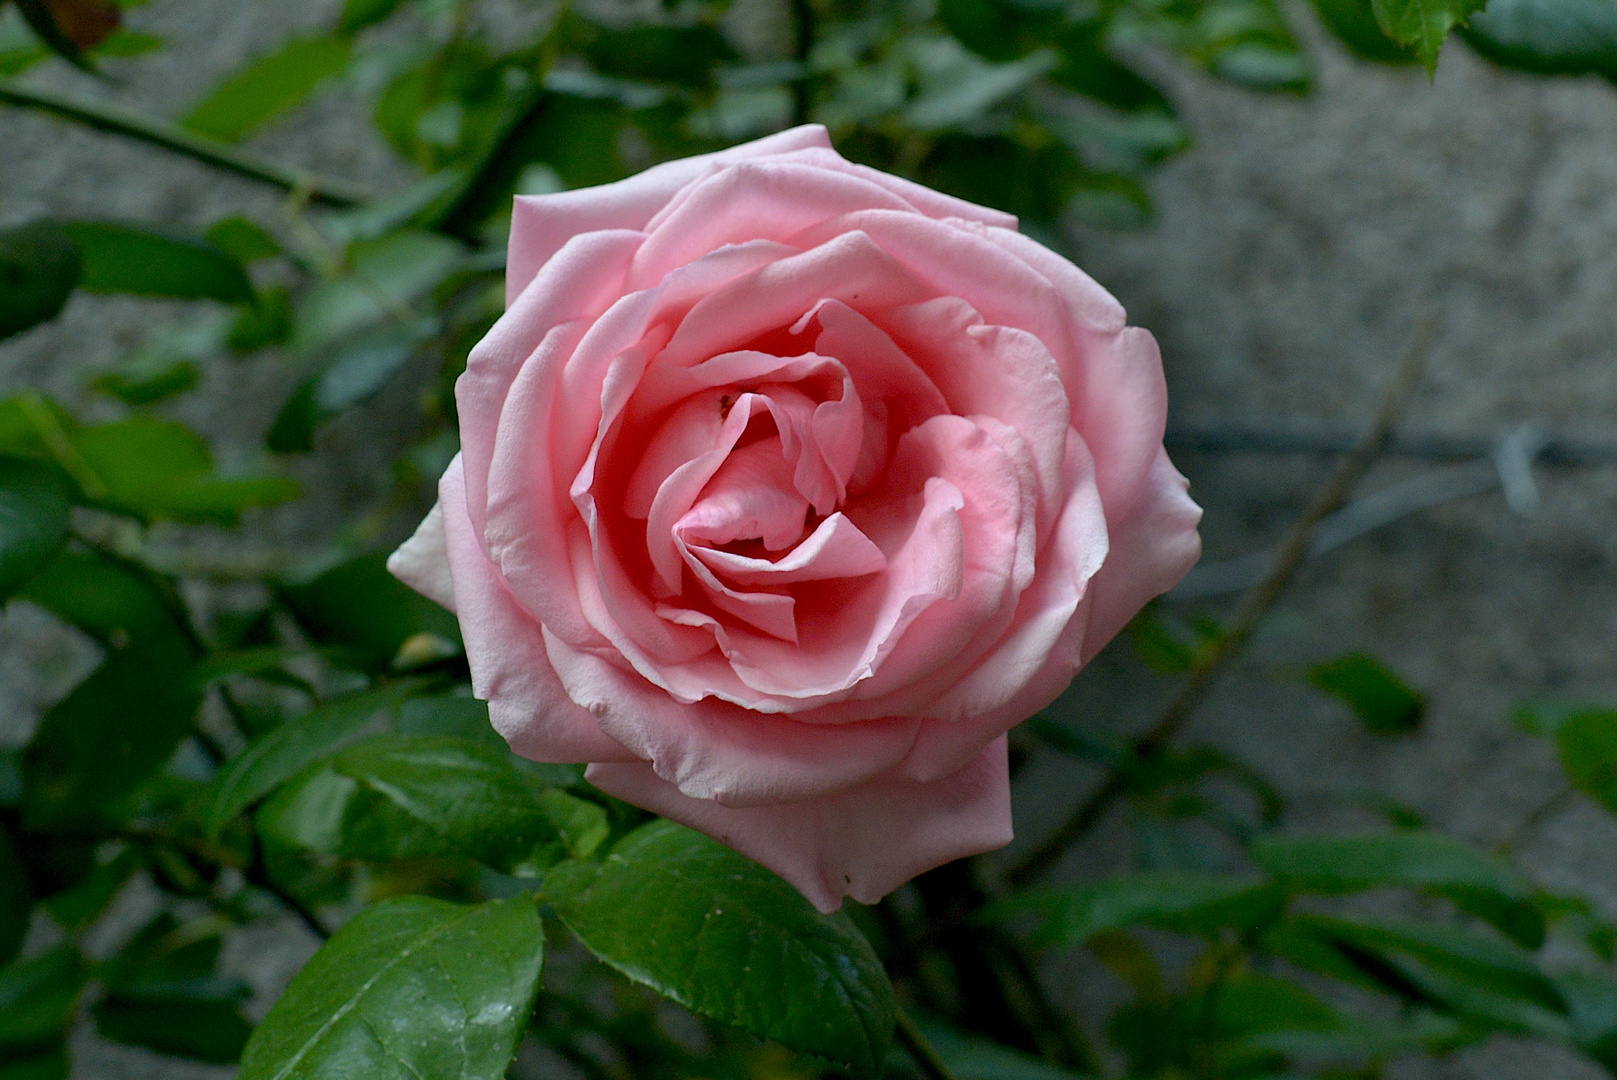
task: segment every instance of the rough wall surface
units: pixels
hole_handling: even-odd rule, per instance
[[[1415,324],[1435,313],[1442,335],[1406,423],[1410,429],[1499,434],[1529,420],[1575,434],[1617,429],[1617,89],[1596,80],[1546,81],[1498,73],[1455,46],[1430,87],[1419,73],[1364,66],[1321,42],[1319,87],[1310,98],[1260,97],[1178,73],[1172,82],[1198,143],[1155,181],[1160,217],[1145,232],[1074,234],[1083,264],[1161,338],[1176,418],[1203,422],[1300,420],[1360,425]],[[1379,791],[1413,806],[1432,822],[1488,845],[1514,837],[1526,866],[1547,888],[1578,887],[1617,914],[1617,828],[1577,802],[1518,836],[1517,824],[1559,789],[1549,748],[1512,730],[1507,713],[1522,698],[1547,691],[1617,697],[1617,470],[1539,470],[1541,509],[1524,519],[1489,493],[1408,518],[1310,565],[1255,645],[1200,713],[1194,732],[1269,770],[1309,823],[1369,823],[1350,801],[1356,792]],[[276,194],[148,149],[9,110],[0,114],[0,225],[41,215],[126,217],[198,227],[230,212],[276,213]],[[102,89],[71,73],[40,73],[46,81],[173,115],[244,59],[296,30],[331,19],[334,0],[257,4],[165,0],[131,11],[132,24],[170,39],[170,52],[129,65],[126,79]],[[1187,453],[1176,455],[1208,512],[1204,534],[1210,559],[1230,558],[1271,544],[1327,472],[1319,458]],[[0,346],[0,392],[30,385],[97,409],[83,382],[127,353],[170,306],[79,296],[60,322]],[[94,661],[91,651],[21,604],[0,617],[0,741],[21,741],[41,712]],[[1299,665],[1353,648],[1371,650],[1429,693],[1432,712],[1422,732],[1402,740],[1374,738],[1299,682]],[[267,535],[296,541],[380,491],[390,438],[385,401],[359,426],[333,432],[319,461],[300,466],[315,498],[255,523]],[[251,143],[261,153],[387,189],[403,175],[363,125],[361,80]],[[177,412],[246,454],[296,374],[271,357],[213,372]],[[1099,726],[1141,722],[1161,690],[1123,650],[1112,650],[1072,690],[1069,705]],[[1399,1077],[1595,1077],[1592,1066],[1530,1046],[1498,1043]],[[312,944],[289,925],[258,928],[232,941],[228,962],[268,994],[285,982]],[[78,1038],[78,1075],[105,1079],[226,1075],[101,1042],[86,1030]],[[1035,838],[1088,779],[1066,762],[1037,758],[1017,816],[1021,833]],[[1115,835],[1075,854],[1068,869],[1102,866],[1122,855]],[[1368,490],[1417,473],[1427,465],[1397,461],[1377,468]],[[133,925],[154,901],[137,890],[122,901]],[[1063,979],[1078,996],[1106,990]]]

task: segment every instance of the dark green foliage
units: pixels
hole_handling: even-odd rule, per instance
[[[306,584],[284,587],[283,594],[290,607],[318,641],[341,647],[354,661],[370,668],[387,666],[407,640],[421,634],[431,634],[455,643],[459,639],[458,624],[451,614],[398,581],[386,569],[384,552],[357,558],[327,571]]]
[[[42,221],[15,228],[0,230],[0,340],[55,318],[61,311],[79,279],[81,265],[79,255],[67,230],[56,222]]]
[[[1424,712],[1425,700],[1384,665],[1367,653],[1350,653],[1334,660],[1311,667],[1308,674],[1309,681],[1319,689],[1340,699],[1349,706],[1371,732],[1385,735],[1405,733],[1418,727]]]
[[[116,222],[71,222],[63,226],[83,260],[78,285],[90,292],[124,293],[185,299],[209,299],[235,303],[251,301],[252,288],[240,264],[209,242],[173,236]]]
[[[454,1076],[472,1080],[500,1080],[528,1020],[538,987],[544,937],[533,900],[520,898],[465,907],[417,896],[384,902],[356,916],[307,964],[254,1033],[242,1057],[241,1080],[291,1080],[344,1076]]]
[[[33,899],[27,869],[10,831],[4,824],[0,824],[0,966],[10,963],[20,948],[26,934]]]
[[[0,598],[7,597],[55,556],[67,538],[69,527],[69,501],[67,487],[55,471],[33,462],[0,459]]]
[[[603,863],[566,862],[547,875],[543,895],[570,929],[604,962],[696,1012],[834,1062],[861,1076],[878,1075],[895,1021],[893,991],[879,961],[845,916],[819,916],[791,886],[711,839],[669,822],[656,822],[617,842]]]
[[[1460,33],[1476,51],[1501,65],[1539,74],[1560,75],[1598,74],[1610,80],[1617,80],[1617,4],[1609,0],[1495,0],[1484,10],[1477,13]]]
[[[304,102],[322,82],[344,70],[350,60],[352,45],[346,37],[331,35],[295,39],[236,73],[192,109],[183,122],[187,128],[199,134],[229,142],[241,139]]]

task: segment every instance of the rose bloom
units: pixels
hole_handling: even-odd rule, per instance
[[[708,833],[780,874],[827,912],[848,896],[871,903],[919,872],[1012,840],[1005,732],[1052,700],[1149,599],[1175,585],[1199,556],[1198,509],[1162,448],[1167,393],[1157,347],[1109,294],[1070,262],[1016,232],[1016,219],[843,160],[818,126],[805,126],[720,153],[668,163],[613,185],[516,200],[510,240],[506,314],[472,353],[457,388],[463,450],[441,479],[439,504],[388,564],[401,579],[459,614],[475,691],[516,753],[541,762],[585,762],[598,789]]]

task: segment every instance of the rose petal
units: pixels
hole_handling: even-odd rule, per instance
[[[600,790],[707,833],[779,874],[803,893],[823,913],[835,912],[845,896],[870,905],[911,878],[946,862],[1002,847],[1013,839],[1005,738],[994,741],[954,775],[927,784],[883,776],[846,791],[805,802],[737,808],[685,795],[644,764],[595,764],[585,773]]]
[[[843,514],[838,512],[823,520],[811,535],[784,557],[774,561],[746,556],[709,547],[692,547],[692,555],[711,569],[738,583],[775,586],[807,581],[854,578],[882,570],[887,566],[887,559],[881,550]]]
[[[785,716],[763,714],[709,700],[694,707],[673,700],[665,692],[599,656],[575,650],[551,634],[546,637],[547,652],[570,697],[592,711],[605,731],[651,763],[654,772],[689,797],[740,806],[818,798],[855,786],[895,765],[909,750],[920,722],[907,718],[892,718],[834,727],[804,724]]]
[[[604,733],[591,714],[568,697],[548,658],[540,624],[519,605],[503,585],[477,539],[465,507],[465,489],[461,459],[458,455],[440,481],[440,502],[448,563],[459,604],[459,620],[476,695],[489,703],[491,722],[517,754],[540,762],[635,761],[635,755]]]
[[[389,556],[386,564],[388,571],[404,583],[452,612],[456,610],[453,583],[449,566],[441,503],[436,502],[409,539]]]
[[[541,196],[518,196],[515,201],[508,252],[507,289],[508,301],[526,288],[546,264],[572,237],[602,230],[642,230],[679,190],[704,175],[717,164],[775,154],[807,147],[829,147],[826,130],[818,125],[804,125],[716,153],[665,163],[616,183]]]
[[[1173,466],[1165,451],[1159,448],[1134,514],[1116,521],[1108,513],[1108,527],[1112,536],[1111,551],[1091,581],[1092,609],[1082,645],[1082,661],[1086,663],[1101,650],[1150,599],[1168,591],[1180,582],[1200,556],[1201,546],[1197,528],[1203,511],[1188,495],[1188,482]]]

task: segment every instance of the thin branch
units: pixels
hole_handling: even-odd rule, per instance
[[[1246,594],[1219,636],[1201,653],[1194,668],[1154,725],[1133,742],[1134,756],[1145,757],[1155,754],[1180,731],[1206,697],[1227,663],[1239,654],[1301,568],[1320,524],[1344,505],[1348,497],[1387,444],[1436,339],[1436,322],[1429,319],[1417,330],[1386,389],[1374,417],[1278,548],[1266,577]],[[1050,837],[1006,871],[1006,880],[1013,886],[1023,885],[1056,863],[1071,845],[1087,833],[1128,787],[1128,773],[1115,767],[1103,783]]]
[[[98,130],[138,140],[234,174],[266,183],[290,192],[306,191],[311,200],[338,207],[350,207],[368,200],[372,194],[359,186],[345,181],[320,177],[264,160],[216,140],[200,137],[178,126],[119,106],[87,101],[45,89],[19,86],[14,81],[0,81],[0,104],[48,113]]]
[[[901,1006],[897,1012],[896,1036],[900,1044],[908,1051],[926,1080],[955,1080],[952,1071],[936,1049],[927,1039],[913,1019]]]

